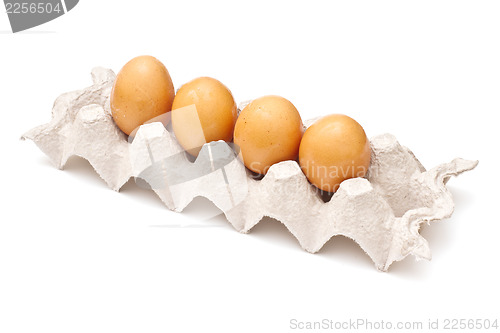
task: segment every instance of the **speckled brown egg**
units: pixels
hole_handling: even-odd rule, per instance
[[[116,124],[125,134],[130,135],[141,125],[155,118],[165,114],[171,110],[175,92],[171,78],[167,69],[159,60],[151,56],[140,56],[134,58],[124,65],[118,74],[113,86],[110,98],[110,103],[112,116]],[[163,122],[168,122],[168,118],[163,118]]]
[[[235,126],[234,137],[234,142],[240,150],[239,155],[246,167],[252,171],[259,174],[266,174],[270,167],[276,163],[287,160],[294,160],[297,158],[299,147],[303,132],[303,124],[299,113],[293,104],[283,97],[271,95],[255,99],[243,109],[239,116]]]
[[[310,182],[321,190],[329,192],[335,192],[338,188],[341,182],[347,179],[357,177],[364,177],[367,173],[370,162],[371,154],[370,143],[362,126],[353,119],[345,115],[339,114],[331,114],[320,119],[310,126],[305,132],[300,145],[299,156],[299,160],[301,168]]]
[[[228,142],[232,141],[234,127],[237,116],[237,107],[231,91],[223,84],[219,81],[213,78],[207,77],[199,77],[183,85],[177,92],[173,102],[172,110],[172,126],[176,137],[179,143],[187,152],[193,156],[197,156],[203,144],[213,141],[223,140]]]

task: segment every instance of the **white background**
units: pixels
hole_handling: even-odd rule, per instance
[[[365,319],[376,321],[423,321],[426,327],[429,318],[499,319],[499,240],[498,193],[500,82],[500,3],[496,1],[114,1],[82,0],[71,12],[51,22],[22,33],[12,34],[3,7],[0,19],[1,198],[0,247],[0,332],[291,332],[290,319],[302,321]],[[176,88],[197,76],[213,76],[229,86],[238,102],[268,94],[279,94],[293,101],[305,119],[332,113],[345,113],[361,122],[369,136],[390,132],[411,149],[428,169],[457,157],[480,160],[478,168],[448,182],[457,206],[452,218],[425,227],[422,233],[430,243],[433,260],[416,262],[412,257],[392,265],[388,273],[380,273],[356,244],[340,236],[332,240],[316,255],[306,253],[279,222],[265,220],[247,235],[236,232],[222,216],[205,221],[215,208],[203,200],[196,200],[181,215],[168,210],[155,195],[129,182],[119,193],[110,190],[85,161],[73,158],[62,172],[31,142],[18,141],[23,132],[50,120],[52,103],[59,94],[89,86],[91,67],[102,66],[118,71],[130,58],[141,54],[153,54],[168,67]],[[203,228],[169,226],[192,224],[214,226]]]

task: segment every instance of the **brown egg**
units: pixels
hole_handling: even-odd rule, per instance
[[[141,125],[170,111],[175,93],[172,81],[168,71],[164,65],[158,60],[151,56],[139,56],[129,61],[120,71],[117,76],[113,86],[110,98],[110,104],[113,118],[118,127],[126,134],[129,135]],[[164,118],[164,122],[168,122],[168,117],[166,121]]]
[[[240,155],[246,167],[252,171],[261,174],[266,174],[269,168],[276,163],[287,160],[295,160],[298,154],[300,142],[303,134],[303,126],[301,118],[297,110],[293,104],[285,98],[278,96],[265,96],[254,100],[241,111],[235,126],[234,137],[234,141],[240,150]]]
[[[237,116],[237,107],[234,99],[229,89],[218,80],[208,77],[200,77],[185,84],[179,89],[175,96],[172,108],[172,126],[177,139],[180,144],[187,152],[193,156],[197,156],[203,144],[213,141],[222,140],[229,142],[232,140],[234,126]]]
[[[347,179],[357,177],[364,177],[370,164],[371,152],[369,141],[362,126],[353,119],[345,115],[339,114],[333,114],[322,118],[308,128],[305,132],[300,145],[299,156],[300,165],[303,171],[310,182],[321,190],[329,192],[335,192],[338,188],[341,182]]]

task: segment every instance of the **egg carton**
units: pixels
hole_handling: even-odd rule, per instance
[[[196,160],[192,161],[176,141],[174,134],[157,121],[141,126],[132,142],[115,124],[110,113],[109,98],[115,75],[110,69],[96,68],[92,71],[93,85],[83,90],[66,93],[56,99],[53,109],[51,122],[37,127],[23,135],[21,139],[31,139],[43,151],[58,168],[62,169],[70,156],[76,155],[86,159],[111,189],[117,191],[132,177],[149,186],[169,209],[180,213],[196,196],[206,197],[221,210],[234,228],[246,234],[265,216],[279,220],[292,233],[304,250],[313,253],[318,252],[333,236],[342,235],[354,240],[373,261],[377,269],[386,271],[393,262],[402,260],[410,254],[419,259],[432,259],[429,244],[419,233],[421,224],[450,217],[454,208],[452,196],[445,185],[450,177],[475,168],[478,162],[458,158],[427,171],[409,149],[399,144],[392,134],[379,135],[370,140],[372,153],[371,165],[365,178],[355,178],[344,181],[329,201],[308,182],[296,161],[285,161],[273,165],[262,179],[256,178],[239,160],[230,144],[220,141],[205,144]]]

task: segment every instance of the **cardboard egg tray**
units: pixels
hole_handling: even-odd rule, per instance
[[[109,107],[109,96],[116,75],[110,70],[96,67],[92,72],[93,85],[85,89],[63,94],[55,102],[50,123],[39,126],[24,134],[22,138],[33,140],[58,168],[63,168],[69,157],[76,155],[86,159],[110,188],[117,191],[132,177],[147,184],[170,210],[180,212],[197,196],[205,197],[217,206],[236,230],[247,234],[265,215],[282,222],[307,252],[315,253],[334,236],[343,235],[355,241],[373,261],[377,269],[386,271],[393,262],[401,260],[411,254],[418,259],[431,259],[428,242],[419,234],[420,224],[450,217],[454,208],[453,198],[445,185],[449,177],[475,168],[478,162],[458,158],[427,171],[409,149],[399,144],[395,137],[389,134],[380,135],[371,139],[372,159],[367,177],[345,180],[327,203],[316,188],[310,184],[295,161],[285,161],[272,166],[264,178],[258,179],[244,167],[229,144],[222,141],[206,143],[196,160],[192,162],[173,136],[159,121],[141,126],[132,142],[115,126]]]

